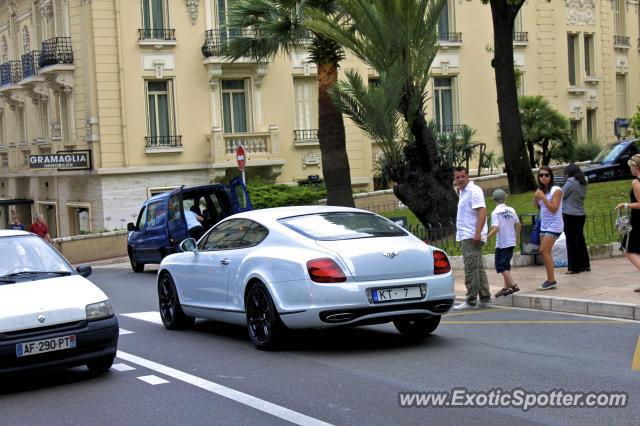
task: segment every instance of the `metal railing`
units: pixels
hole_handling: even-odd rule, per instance
[[[21,61],[9,61],[0,65],[0,85],[3,86],[13,84],[17,84],[22,78],[22,66]]]
[[[462,33],[460,32],[440,32],[438,35],[438,40],[441,42],[462,43]]]
[[[616,229],[617,212],[612,211],[597,211],[587,212],[585,223],[583,231],[587,245],[620,242],[620,236]],[[444,250],[449,254],[457,255],[461,254],[460,242],[455,241],[456,227],[454,222],[449,223],[438,223],[426,225],[411,223],[405,228],[413,234],[432,245]],[[400,202],[390,202],[362,206],[359,208],[389,217],[407,217],[410,213],[409,209]],[[532,219],[535,214],[524,214],[519,216],[523,226],[521,241],[527,243],[530,238],[529,234],[532,228]],[[483,253],[493,253],[496,248],[493,240],[482,246]]]
[[[452,134],[459,135],[464,127],[464,125],[462,124],[439,124],[438,127],[437,131],[441,133],[447,133]]]
[[[630,47],[630,37],[617,35],[613,36],[614,45],[617,46],[621,46]]]
[[[294,141],[307,140],[317,140],[318,138],[318,129],[309,129],[307,130],[294,130]]]
[[[31,51],[22,55],[21,59],[22,65],[22,75],[23,79],[24,79],[38,75],[39,71],[39,63],[40,51]]]
[[[139,40],[156,40],[175,41],[175,29],[159,28],[145,28],[138,30],[139,34]]]
[[[202,53],[205,57],[218,56],[224,56],[223,49],[225,43],[229,40],[241,37],[246,37],[255,38],[255,32],[245,31],[241,32],[237,30],[231,31],[222,31],[218,29],[213,29],[205,31],[205,39],[202,47],[201,48]]]
[[[70,37],[56,37],[42,42],[42,47],[39,59],[39,67],[43,68],[47,66],[58,64],[73,64],[73,52]]]
[[[513,42],[528,42],[528,32],[514,32],[513,35]]]
[[[146,148],[165,147],[182,147],[181,140],[181,135],[174,135],[170,136],[145,136],[146,144]]]

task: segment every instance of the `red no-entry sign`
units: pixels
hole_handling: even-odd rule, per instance
[[[243,146],[239,144],[236,151],[236,155],[238,167],[241,172],[244,171],[246,162],[245,152]]]

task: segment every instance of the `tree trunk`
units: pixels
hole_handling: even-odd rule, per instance
[[[329,94],[329,89],[337,82],[337,64],[317,64],[318,70],[318,109],[319,117],[318,136],[322,160],[323,175],[327,192],[327,204],[340,206],[355,207],[350,180],[350,168],[346,150],[345,131],[342,113],[334,105]]]
[[[526,143],[526,144],[529,156],[530,165],[533,167],[537,167],[537,165],[535,157],[535,148],[533,143],[531,142]]]
[[[510,192],[514,194],[526,192],[535,189],[535,183],[531,171],[531,167],[527,155],[522,133],[520,116],[517,99],[517,92],[514,68],[513,53],[513,31],[515,18],[522,4],[510,5],[507,0],[490,0],[494,34],[494,58],[492,62],[495,73],[500,126],[502,145]]]

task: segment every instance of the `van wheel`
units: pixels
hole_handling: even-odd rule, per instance
[[[142,273],[144,270],[144,263],[140,263],[136,260],[135,255],[131,246],[128,250],[128,254],[132,269],[135,273]]]

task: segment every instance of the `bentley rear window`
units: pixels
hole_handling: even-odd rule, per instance
[[[376,215],[365,213],[339,212],[333,212],[331,213],[313,214],[280,219],[281,223],[293,230],[312,239],[325,241],[377,237],[386,237],[407,236],[407,232],[397,225]]]

